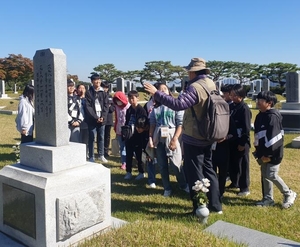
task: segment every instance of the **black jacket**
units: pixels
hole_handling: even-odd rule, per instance
[[[105,124],[107,120],[107,116],[109,108],[108,94],[106,92],[102,91],[101,90],[96,92],[93,86],[92,85],[86,93],[85,115],[85,120],[89,126],[96,126],[98,117],[96,113],[95,105],[95,101],[97,97],[101,107],[101,116],[99,117],[103,117],[104,121],[99,125],[103,125]]]
[[[250,146],[250,140],[251,120],[252,114],[247,104],[243,101],[238,104],[234,104],[234,103],[230,104],[230,108],[231,116],[234,122],[235,126],[237,130],[237,134],[238,136],[236,140],[236,144],[241,146],[245,146],[245,144],[249,144]]]
[[[263,156],[271,158],[271,161],[268,163],[279,165],[282,160],[283,156],[283,152],[284,136],[282,125],[282,117],[280,113],[275,109],[270,109],[265,112],[261,112],[257,115],[254,123],[255,131],[255,137],[258,141],[258,146],[255,146],[256,150],[256,155],[259,159]]]
[[[115,110],[115,108],[114,104],[112,100],[112,98],[108,93],[109,105],[107,117],[107,120],[105,124],[107,125],[111,125],[112,127],[113,123],[113,114]]]

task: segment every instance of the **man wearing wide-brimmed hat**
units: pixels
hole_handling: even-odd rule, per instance
[[[211,160],[211,142],[199,135],[197,126],[197,122],[192,113],[191,107],[193,106],[197,119],[201,119],[204,115],[205,107],[208,96],[205,90],[199,82],[201,81],[205,83],[209,90],[216,90],[215,83],[206,76],[210,73],[210,69],[206,67],[206,61],[202,58],[193,58],[187,67],[185,67],[188,72],[189,77],[189,81],[186,89],[177,99],[169,96],[159,91],[150,83],[144,83],[144,89],[153,95],[155,101],[160,103],[176,111],[185,110],[184,116],[182,137],[184,158],[184,169],[187,180],[189,184],[190,194],[193,204],[193,214],[199,205],[193,199],[195,192],[192,188],[195,182],[204,178],[210,179],[210,189],[208,193],[209,204],[208,206],[210,210],[222,214],[222,206],[220,198],[219,186],[217,176],[213,168]]]

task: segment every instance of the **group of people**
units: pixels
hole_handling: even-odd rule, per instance
[[[217,90],[215,84],[208,76],[210,69],[206,67],[205,59],[199,58],[193,58],[187,67],[189,79],[182,93],[176,98],[172,96],[169,89],[165,83],[144,83],[144,88],[151,96],[150,100],[142,107],[139,103],[139,94],[136,90],[129,91],[127,97],[123,92],[117,91],[112,98],[108,92],[109,85],[101,80],[98,74],[91,75],[91,87],[85,92],[85,85],[78,85],[74,94],[75,86],[74,81],[68,80],[68,122],[70,133],[70,141],[86,143],[88,148],[88,160],[95,161],[94,146],[94,137],[97,136],[97,151],[100,162],[107,162],[111,128],[113,124],[119,145],[121,160],[121,169],[126,170],[124,180],[132,179],[132,170],[133,158],[137,160],[138,174],[135,179],[139,180],[145,177],[145,173],[143,164],[147,164],[149,187],[156,188],[155,172],[155,165],[158,165],[164,189],[164,196],[169,197],[172,193],[169,175],[169,167],[173,169],[180,188],[190,194],[194,215],[198,205],[194,199],[196,192],[192,189],[196,181],[206,178],[210,181],[210,188],[207,194],[209,200],[208,207],[211,211],[222,214],[222,200],[228,175],[231,181],[229,188],[239,188],[238,196],[248,196],[250,192],[249,155],[251,144],[250,138],[251,122],[251,112],[244,100],[247,94],[240,84],[222,86],[219,90],[222,92],[224,100],[229,104],[230,114],[229,131],[225,138],[216,142],[203,138],[198,132],[196,119],[201,119],[206,112],[206,103],[209,96],[199,82],[204,83],[209,90]],[[283,155],[283,137],[282,118],[280,114],[274,107],[277,101],[275,94],[269,91],[263,91],[257,95],[257,107],[259,111],[254,123],[255,131],[255,157],[261,166],[262,200],[257,202],[257,206],[269,206],[274,205],[273,191],[273,182],[284,196],[283,208],[289,208],[294,204],[297,194],[288,187],[278,174]],[[26,86],[19,104],[19,113],[16,120],[18,130],[21,134],[21,142],[33,141],[32,135],[34,117],[33,96],[33,86]],[[30,113],[23,117],[25,110]],[[113,122],[113,112],[115,117]]]
[[[201,58],[193,58],[190,63],[186,68],[189,75],[189,80],[184,91],[176,98],[171,97],[167,94],[157,88],[150,83],[144,83],[144,87],[152,96],[155,101],[176,111],[180,111],[185,110],[183,119],[181,140],[183,144],[183,168],[185,176],[189,186],[190,195],[193,205],[193,209],[192,213],[194,214],[198,206],[194,199],[196,191],[191,190],[197,180],[201,180],[205,178],[209,179],[211,187],[208,193],[209,205],[209,210],[222,214],[222,197],[225,190],[226,178],[229,173],[231,183],[228,188],[239,188],[238,196],[248,196],[250,193],[249,154],[250,148],[251,112],[244,100],[246,96],[246,92],[240,84],[223,86],[221,90],[230,107],[230,112],[229,131],[227,136],[222,140],[212,143],[211,140],[207,140],[200,136],[197,127],[197,120],[204,116],[206,109],[205,107],[208,96],[200,82],[204,82],[211,91],[217,89],[215,84],[207,75],[211,72],[206,66],[205,60]],[[257,105],[259,112],[254,122],[255,130],[255,136],[254,145],[256,150],[255,156],[261,167],[262,199],[255,204],[258,206],[269,206],[274,205],[273,194],[273,183],[278,187],[284,198],[282,204],[282,208],[289,208],[294,204],[297,194],[288,187],[278,175],[279,169],[283,156],[283,137],[282,118],[280,114],[274,107],[277,101],[275,94],[269,91],[259,93],[257,97]]]

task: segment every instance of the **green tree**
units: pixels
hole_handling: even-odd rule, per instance
[[[185,76],[189,75],[188,74],[185,68],[181,66],[177,66],[179,65],[176,66],[172,66],[171,69],[172,75],[172,79],[174,80],[178,79],[183,80]]]
[[[119,77],[123,74],[125,73],[121,71],[116,69],[114,64],[108,63],[106,64],[96,66],[98,67],[93,68],[93,70],[99,73],[100,73],[100,77],[101,79],[109,82],[110,83],[112,83]],[[96,72],[91,72],[91,74],[95,73]]]
[[[139,81],[138,77],[139,79],[141,72],[140,70],[135,70],[131,71],[123,72],[122,77],[127,80],[131,81],[135,81],[137,82]]]
[[[213,81],[217,81],[223,78],[223,77],[227,77],[231,76],[232,71],[231,73],[232,62],[227,62],[219,61],[213,60],[215,61],[207,61],[206,65],[209,69],[210,67],[210,76],[211,76]]]
[[[262,77],[266,77],[272,81],[274,82],[278,82],[281,86],[282,87],[284,86],[286,82],[285,79],[286,73],[291,72],[295,72],[300,69],[297,65],[298,64],[284,63],[279,62],[277,63],[271,63],[267,65],[261,65],[258,70]]]
[[[172,77],[174,67],[171,63],[170,61],[151,61],[145,63],[145,68],[143,69],[142,76],[147,80],[154,80],[167,82],[173,80],[173,75]]]
[[[9,54],[9,56],[5,58],[0,58],[0,77],[1,79],[6,81],[7,86],[12,88],[14,83],[16,83],[18,87],[23,87],[28,81],[33,79],[33,62],[31,59],[24,57],[20,54],[17,55],[13,54]]]
[[[258,65],[256,64],[247,63],[237,62],[230,62],[230,69],[229,73],[235,78],[239,80],[241,84],[254,79],[258,77],[259,76],[257,71]]]

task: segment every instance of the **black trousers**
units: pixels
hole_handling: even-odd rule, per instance
[[[138,169],[139,173],[144,173],[144,170],[142,162],[142,146],[138,144],[139,137],[138,139],[135,133],[130,139],[125,142],[126,152],[126,172],[132,172],[132,165],[134,153],[138,164]]]
[[[33,136],[29,135],[28,136],[21,134],[21,143],[33,142]]]
[[[111,134],[111,127],[113,126],[109,125],[105,125],[104,141],[104,154],[108,154],[109,150],[110,141],[111,137],[110,132]]]
[[[218,172],[218,177],[219,185],[220,197],[224,194],[228,170],[229,162],[229,146],[228,141],[224,141],[216,145],[216,149],[212,151],[212,159],[213,167],[216,173]]]
[[[239,187],[241,192],[248,191],[249,191],[250,180],[249,165],[249,148],[250,150],[249,144],[245,144],[245,149],[242,151],[238,151],[237,146],[233,146],[231,152],[232,158],[230,158],[231,162],[230,166],[231,166],[230,172],[231,181]]]
[[[222,211],[222,206],[220,198],[219,186],[218,179],[216,173],[213,168],[211,157],[211,145],[203,147],[194,146],[189,144],[183,143],[184,151],[184,166],[183,166],[186,178],[189,186],[191,200],[193,201],[193,205],[194,211],[198,207],[197,203],[193,199],[195,193],[192,189],[196,181],[205,178],[209,179],[210,183],[209,191],[207,194],[209,200],[209,204],[208,206],[210,210],[215,211]]]

